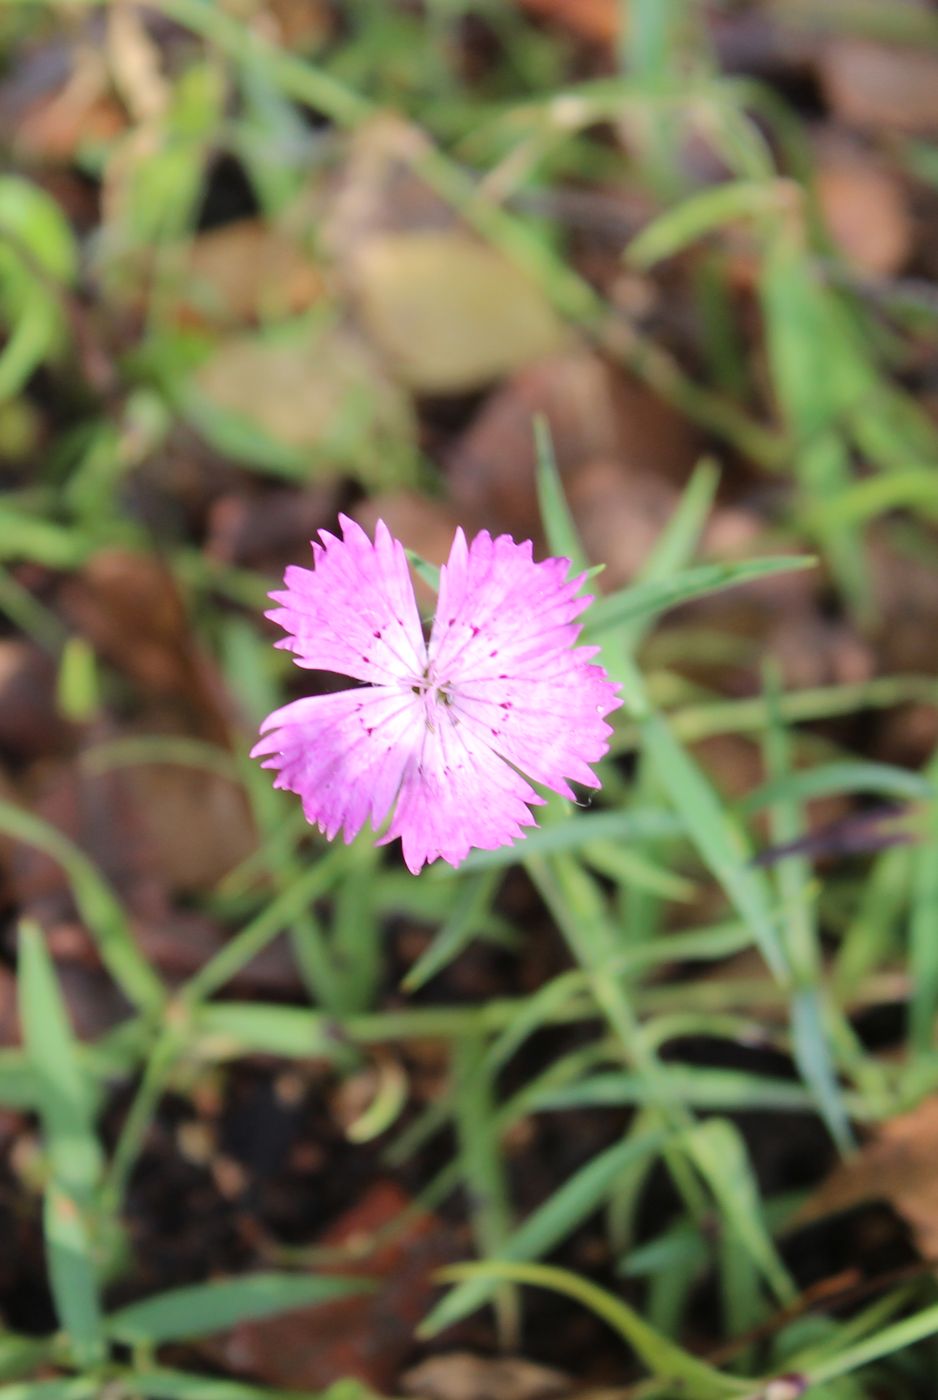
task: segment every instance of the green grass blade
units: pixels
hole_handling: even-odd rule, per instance
[[[27,1056],[35,1079],[39,1113],[50,1164],[51,1179],[45,1196],[44,1227],[49,1274],[56,1310],[80,1364],[93,1363],[103,1355],[100,1302],[88,1220],[102,1168],[101,1151],[94,1132],[92,1093],[78,1066],[76,1047],[52,964],[39,928],[24,922],[20,932],[19,1005]]]
[[[33,815],[8,802],[0,802],[0,832],[41,851],[59,864],[68,876],[79,913],[96,943],[102,960],[115,981],[131,1002],[141,1010],[153,1009],[161,1005],[165,997],[163,985],[137,948],[126,914],[110,887],[88,858],[57,829]]]
[[[500,1280],[508,1280],[552,1289],[578,1301],[605,1321],[638,1356],[653,1375],[672,1382],[688,1395],[700,1400],[717,1400],[751,1391],[751,1383],[726,1376],[688,1353],[651,1327],[628,1304],[584,1278],[554,1266],[498,1260],[450,1267],[441,1271],[440,1277],[456,1281],[460,1284],[495,1284]]]
[[[589,563],[566,499],[556,461],[548,421],[540,415],[534,420],[534,431],[537,467],[536,480],[539,508],[549,549],[553,556],[570,560],[571,573],[578,574],[589,571]]]
[[[600,600],[592,607],[585,620],[585,630],[591,639],[612,631],[625,623],[632,624],[649,619],[665,611],[721,590],[775,575],[815,567],[816,562],[812,556],[778,556],[733,563],[703,565],[668,578],[657,579],[631,586]]]
[[[602,1204],[619,1175],[638,1159],[657,1153],[666,1140],[667,1134],[663,1130],[628,1137],[596,1156],[570,1178],[511,1235],[501,1253],[502,1260],[527,1261],[546,1254],[570,1234]],[[460,1283],[432,1311],[421,1326],[420,1336],[433,1336],[481,1306],[491,1297],[496,1285],[494,1279],[476,1278]]]
[[[787,956],[778,931],[778,915],[765,874],[751,866],[752,855],[745,835],[700,769],[679,743],[667,723],[651,708],[640,677],[630,663],[619,657],[618,667],[613,663],[613,673],[624,682],[626,704],[639,724],[646,754],[656,776],[682,820],[705,864],[719,881],[738,914],[746,922],[773,975],[784,980],[788,969]]]
[[[408,972],[402,983],[404,989],[411,993],[422,987],[447,966],[465,949],[488,910],[498,884],[498,871],[484,871],[468,875],[460,890],[451,914],[430,945]]]
[[[312,1276],[292,1274],[258,1273],[239,1278],[225,1279],[166,1291],[120,1309],[105,1320],[106,1333],[116,1341],[131,1345],[146,1344],[155,1346],[174,1341],[209,1335],[239,1324],[362,1294],[374,1287],[368,1279],[331,1276]]]

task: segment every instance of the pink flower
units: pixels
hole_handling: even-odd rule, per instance
[[[567,581],[568,561],[554,558],[535,564],[531,543],[481,532],[468,544],[461,529],[456,532],[448,562],[442,569],[437,610],[429,641],[425,641],[404,549],[379,520],[374,544],[356,523],[341,515],[342,539],[323,531],[312,545],[315,569],[287,568],[284,590],[270,595],[279,606],[266,615],[288,634],[276,645],[294,651],[297,665],[352,677],[363,685],[293,701],[267,717],[252,755],[267,756],[264,766],[278,770],[275,785],[301,795],[305,816],[332,840],[341,829],[348,843],[369,819],[376,830],[394,810],[382,843],[401,837],[405,863],[413,873],[439,857],[455,866],[474,848],[490,850],[510,843],[535,823],[530,807],[544,802],[521,774],[570,799],[569,779],[590,787],[600,786],[590,766],[605,754],[611,730],[603,718],[621,703],[603,668],[589,663],[599,648],[573,646],[581,628],[574,621],[592,599],[576,596],[583,576]]]

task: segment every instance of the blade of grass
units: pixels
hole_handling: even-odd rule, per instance
[[[27,1055],[35,1078],[38,1106],[51,1173],[44,1206],[44,1227],[49,1274],[56,1310],[80,1365],[94,1364],[104,1356],[98,1283],[89,1230],[89,1220],[101,1174],[102,1154],[94,1130],[91,1090],[79,1067],[74,1040],[51,961],[39,927],[25,921],[20,929],[19,1006]]]
[[[778,556],[733,563],[703,565],[672,576],[632,585],[595,603],[585,618],[585,631],[591,639],[613,630],[626,623],[642,622],[672,608],[724,589],[774,575],[816,567],[816,560],[810,556]]]
[[[643,1133],[635,1137],[628,1135],[620,1142],[597,1155],[575,1173],[505,1241],[500,1257],[504,1261],[527,1261],[544,1255],[570,1234],[600,1206],[619,1174],[638,1158],[656,1154],[666,1141],[667,1134],[662,1130]],[[479,1277],[462,1281],[432,1310],[419,1329],[420,1336],[430,1337],[480,1307],[491,1297],[496,1284],[490,1279]]]
[[[579,1302],[605,1321],[638,1356],[652,1374],[675,1384],[701,1400],[720,1400],[724,1397],[744,1394],[751,1386],[751,1382],[724,1376],[714,1368],[699,1360],[653,1329],[625,1302],[572,1272],[548,1265],[524,1263],[513,1260],[494,1260],[476,1264],[454,1265],[439,1272],[443,1281],[455,1281],[459,1286],[486,1284],[490,1287],[500,1279],[553,1289]]]
[[[358,1295],[373,1289],[374,1284],[367,1279],[329,1276],[315,1277],[291,1274],[255,1273],[244,1277],[216,1280],[162,1292],[122,1308],[108,1316],[104,1324],[107,1334],[116,1341],[133,1346],[143,1344],[153,1346],[207,1335],[233,1327],[241,1323]]]
[[[96,943],[103,963],[130,1002],[141,1010],[151,1010],[159,1007],[165,999],[165,989],[136,946],[125,912],[108,884],[84,854],[57,829],[10,803],[0,801],[0,831],[13,839],[39,849],[60,865],[68,877],[79,913]]]

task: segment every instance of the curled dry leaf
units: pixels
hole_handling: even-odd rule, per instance
[[[880,1125],[857,1155],[841,1163],[809,1198],[799,1215],[797,1223],[804,1225],[868,1202],[886,1202],[907,1222],[921,1255],[929,1259],[938,1259],[938,1175],[935,1171],[935,1162],[938,1157],[938,1096],[929,1096],[914,1109]]]

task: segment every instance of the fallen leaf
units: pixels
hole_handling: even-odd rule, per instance
[[[431,1357],[406,1372],[402,1378],[405,1393],[420,1400],[552,1400],[570,1394],[574,1387],[570,1378],[561,1372],[518,1357],[482,1357],[464,1352],[454,1352],[443,1355]]]
[[[390,1180],[377,1180],[318,1242],[321,1246],[346,1248],[350,1263],[340,1271],[376,1279],[375,1293],[235,1327],[218,1346],[224,1365],[239,1375],[248,1374],[269,1385],[315,1391],[343,1377],[355,1377],[383,1392],[391,1392],[401,1365],[414,1346],[414,1331],[435,1293],[431,1274],[456,1255],[452,1236],[435,1217],[419,1212],[386,1243],[376,1245],[376,1237],[397,1221],[412,1204],[403,1191]]]
[[[820,49],[819,71],[826,98],[834,113],[840,120],[864,130],[902,133],[911,135],[931,133],[938,128],[938,54],[923,48],[900,47],[858,37],[837,36]]]
[[[938,1095],[923,1100],[917,1107],[882,1124],[857,1154],[839,1164],[808,1200],[798,1215],[796,1224],[804,1225],[865,1203],[877,1201],[888,1203],[908,1224],[920,1253],[927,1259],[938,1259],[938,1175],[935,1171],[935,1162],[938,1157]]]
[[[631,377],[614,371],[587,349],[574,349],[567,353],[547,358],[516,373],[488,398],[447,457],[447,475],[451,498],[461,516],[474,524],[502,527],[518,537],[536,537],[541,526],[536,491],[536,456],[531,421],[541,414],[548,424],[558,469],[571,493],[578,473],[603,460],[628,473],[629,481],[642,474],[683,482],[691,472],[697,453],[693,436],[682,419]]]
[[[70,730],[58,710],[56,702],[56,672],[50,658],[33,645],[23,640],[5,637],[0,639],[0,751],[7,753],[19,763],[50,753],[60,747]]]
[[[595,585],[607,592],[623,586],[634,578],[656,544],[676,505],[677,491],[666,479],[648,472],[630,471],[623,463],[605,459],[589,463],[573,475],[568,492],[569,503],[588,557],[605,563],[606,567]]]
[[[816,188],[823,219],[834,242],[847,261],[861,273],[875,277],[889,277],[899,272],[908,259],[912,248],[913,230],[903,187],[893,173],[875,163],[865,154],[822,157],[816,176]]]
[[[454,394],[475,389],[560,348],[566,333],[541,292],[519,267],[463,230],[424,230],[373,237],[354,254],[351,268],[356,304],[365,330],[398,380],[420,394]]]
[[[193,638],[182,598],[172,575],[158,558],[117,548],[103,549],[61,587],[59,600],[64,612],[91,642],[101,657],[134,680],[146,696],[172,697],[186,703],[193,730],[203,737],[224,741],[228,732],[224,696],[218,677]]]
[[[308,309],[324,291],[322,274],[297,242],[282,229],[272,227],[259,219],[242,219],[197,235],[186,256],[178,315],[184,324],[229,325],[254,321],[275,321]]]
[[[604,45],[615,43],[619,36],[622,24],[622,8],[620,0],[521,0],[521,7],[531,14],[555,23],[577,37],[593,43]]]
[[[266,442],[308,458],[310,476],[316,469],[329,475],[348,470],[373,485],[388,484],[410,473],[414,425],[408,400],[390,380],[371,348],[349,330],[338,326],[325,330],[301,327],[296,335],[271,337],[259,334],[236,335],[224,340],[195,376],[195,389],[215,418],[206,421],[197,400],[192,404],[197,423],[206,436],[223,427],[226,439],[219,444],[230,449],[243,427],[263,435]],[[255,454],[263,461],[264,445],[260,443]]]

